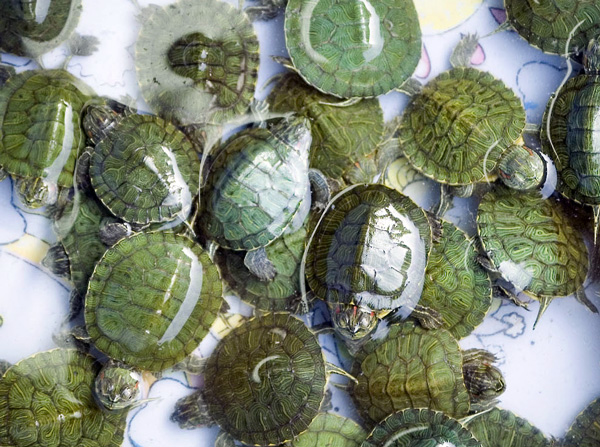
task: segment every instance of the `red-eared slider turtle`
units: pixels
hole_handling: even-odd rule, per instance
[[[140,397],[142,391],[140,387],[142,380],[142,376],[139,371],[115,361],[109,360],[98,373],[94,382],[94,396],[99,404],[111,412],[123,410],[131,407]]]
[[[192,210],[192,198],[197,194],[200,168],[198,155],[189,139],[172,124],[156,116],[131,114],[121,119],[94,148],[90,162],[89,172],[92,185],[97,196],[112,213],[127,222],[142,224],[166,222],[178,219],[185,220]]]
[[[425,281],[421,298],[420,304],[439,312],[443,321],[443,327],[458,339],[462,338],[470,334],[483,320],[491,304],[492,292],[492,286],[489,274],[478,261],[479,252],[474,240],[467,237],[465,233],[449,222],[442,222],[442,230],[440,240],[433,243],[425,273]]]
[[[223,304],[221,279],[218,271],[204,250],[187,237],[166,232],[148,232],[135,234],[119,241],[105,253],[96,266],[89,282],[84,314],[87,331],[94,346],[114,360],[146,370],[159,371],[178,363],[196,348],[208,332]]]
[[[564,0],[560,1],[548,0],[504,0],[508,22],[530,44],[548,53],[559,54],[575,54],[585,49],[589,41],[597,37],[600,33],[600,4],[595,0]]]
[[[0,380],[0,444],[9,446],[88,447],[118,447],[122,444],[127,412],[123,411],[110,413],[100,410],[93,397],[93,382],[101,366],[90,356],[76,350],[56,349],[36,354],[19,362],[8,369]]]
[[[80,113],[91,92],[87,86],[64,70],[24,71],[10,78],[0,90],[0,168],[13,176],[17,181],[17,189],[24,202],[31,207],[37,207],[56,202],[61,191],[72,186],[75,164],[79,151],[84,147],[85,139],[80,127]]]
[[[472,432],[475,438],[481,442],[482,447],[550,447],[552,442],[538,429],[526,420],[517,416],[510,411],[497,408],[470,416],[465,424],[468,429]],[[581,446],[581,444],[575,443],[573,445]]]
[[[450,416],[460,418],[493,404],[495,398],[505,391],[505,383],[501,373],[493,364],[496,359],[491,353],[483,350],[473,349],[462,352],[457,342],[449,332],[443,329],[424,329],[413,322],[390,326],[389,333],[382,339],[373,339],[364,344],[355,357],[352,373],[357,379],[357,384],[351,383],[350,393],[365,423],[374,425],[393,412],[408,408],[428,408],[441,411]]]
[[[171,419],[188,428],[216,423],[231,436],[245,444],[267,446],[280,444],[286,441],[291,441],[306,430],[317,415],[324,399],[329,372],[347,374],[337,367],[326,363],[316,335],[300,320],[288,313],[271,313],[250,320],[233,330],[222,339],[206,362],[204,369],[204,385],[201,390],[180,400]]]
[[[535,193],[516,192],[506,188],[497,188],[485,194],[480,203],[477,218],[478,233],[486,258],[480,259],[490,271],[496,272],[516,289],[541,302],[536,324],[553,298],[570,295],[578,291],[583,292],[582,288],[588,269],[587,249],[582,236],[573,225],[560,202],[552,198],[544,200]]]
[[[414,409],[407,409],[390,415],[375,427],[361,447],[398,447],[419,446],[478,447],[482,446],[474,437],[471,432],[458,421],[449,417],[442,412],[416,408]]]
[[[564,447],[597,447],[600,443],[600,399],[595,399],[579,414],[569,429],[560,445]]]
[[[363,338],[374,329],[378,317],[383,317],[399,307],[405,316],[414,310],[421,295],[425,277],[425,269],[432,239],[432,232],[426,213],[407,197],[388,187],[376,184],[361,184],[346,189],[333,200],[308,242],[305,266],[306,278],[310,287],[317,297],[327,302],[331,310],[333,322],[341,336],[351,341]]]
[[[202,211],[198,221],[203,234],[225,248],[251,251],[265,246],[281,236],[294,219],[309,192],[308,165],[308,153],[311,143],[310,124],[306,118],[297,117],[289,120],[284,118],[275,122],[270,129],[259,127],[244,130],[227,141],[216,156],[206,186],[202,192]]]
[[[389,1],[377,0],[367,1],[351,0],[289,0],[285,12],[285,32],[286,44],[293,66],[308,83],[322,92],[345,98],[378,96],[401,86],[413,73],[421,57],[421,32],[417,13],[412,0],[397,0]]]
[[[180,0],[179,2],[162,7],[151,5],[142,12],[142,26],[136,45],[136,68],[142,94],[152,109],[161,116],[183,125],[202,122],[225,122],[246,111],[253,97],[259,62],[259,44],[251,24],[245,14],[221,0]]]
[[[320,170],[323,174],[334,179],[343,179],[347,181],[349,172],[353,170],[357,161],[373,156],[384,135],[383,113],[377,99],[366,99],[354,104],[348,104],[330,95],[326,95],[308,86],[296,73],[286,73],[275,85],[267,100],[272,112],[294,112],[299,115],[307,117],[311,122],[311,131],[313,138],[309,159],[310,167]]]
[[[298,436],[286,445],[290,447],[327,447],[331,446],[342,447],[360,447],[367,436],[367,432],[358,424],[351,419],[330,413],[322,413],[316,416],[306,431]]]

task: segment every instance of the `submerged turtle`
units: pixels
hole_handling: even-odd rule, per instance
[[[0,90],[0,167],[16,179],[18,194],[29,207],[38,207],[57,202],[59,195],[72,186],[75,164],[79,152],[84,146],[85,139],[80,127],[80,112],[92,93],[90,88],[64,70],[44,70],[42,71],[26,71],[11,77]]]
[[[179,399],[171,419],[186,428],[217,424],[232,437],[247,445],[277,445],[293,439],[307,430],[317,415],[324,399],[328,376],[332,372],[348,375],[336,366],[326,363],[316,335],[312,333],[304,323],[289,313],[271,313],[250,320],[234,329],[221,340],[212,355],[207,359],[204,369],[204,387],[192,395]]]
[[[349,104],[334,97],[320,92],[309,86],[296,73],[286,73],[278,80],[267,100],[272,112],[293,112],[310,120],[313,139],[310,152],[310,167],[320,170],[327,177],[348,181],[349,173],[355,168],[358,161],[373,157],[374,153],[384,137],[383,113],[377,99],[364,99],[356,103]]]
[[[92,446],[97,447],[117,447],[122,444],[126,421],[127,411],[105,412],[98,407],[93,396],[93,382],[101,366],[92,357],[76,350],[56,349],[33,355],[8,368],[0,380],[0,445],[23,446],[42,445],[52,447]]]
[[[600,33],[600,4],[595,0],[565,0],[558,2],[551,0],[537,0],[533,1],[513,0],[504,0],[508,23],[530,44],[548,53],[557,54],[575,54],[585,49],[589,41],[597,37]]]
[[[209,330],[223,304],[221,279],[218,271],[204,250],[187,237],[166,232],[144,232],[122,239],[109,249],[98,262],[90,279],[86,297],[84,314],[87,332],[94,346],[111,358],[131,366],[152,371],[160,371],[180,362],[198,346]]]
[[[350,393],[365,423],[376,424],[392,412],[408,408],[428,408],[441,411],[450,416],[460,418],[492,405],[495,398],[505,391],[505,384],[502,374],[493,364],[497,358],[487,351],[476,349],[462,351],[453,336],[444,329],[424,329],[413,322],[406,322],[398,325],[392,325],[385,337],[369,340],[356,354],[352,372],[358,381],[350,386]]]
[[[600,398],[591,402],[577,417],[569,429],[560,445],[566,447],[597,447],[600,443]]]
[[[478,234],[486,257],[481,259],[487,269],[498,274],[520,292],[540,301],[540,307],[535,324],[554,298],[565,296],[578,292],[578,298],[585,300],[582,286],[588,271],[587,249],[582,236],[576,229],[559,201],[552,198],[544,200],[535,193],[516,192],[506,188],[497,188],[485,194],[480,203],[477,218]]]
[[[470,416],[465,424],[468,429],[472,432],[475,438],[481,442],[482,447],[550,447],[552,442],[538,429],[526,420],[517,416],[510,411],[497,408]],[[574,443],[573,445],[581,446],[581,444]]]
[[[347,418],[331,413],[322,413],[316,416],[306,431],[287,444],[290,447],[325,447],[329,446],[344,447],[361,447],[367,436],[367,432],[358,424],[351,419]]]
[[[417,12],[412,0],[398,0],[387,2],[379,0],[368,2],[332,0],[289,0],[285,12],[285,33],[286,45],[294,68],[306,82],[325,93],[344,98],[363,97],[374,97],[388,92],[401,86],[414,73],[421,56],[421,32]]]
[[[142,94],[152,109],[160,115],[181,125],[203,122],[219,123],[229,121],[246,111],[253,97],[259,62],[259,44],[252,26],[243,12],[220,0],[181,0],[173,4],[163,7],[151,5],[142,12],[142,26],[136,45],[136,69]]]
[[[132,407],[135,402],[139,401],[141,393],[140,383],[142,382],[142,376],[139,370],[114,361],[110,359],[102,368],[99,372],[94,382],[94,395],[99,404],[111,412],[123,410]]]
[[[472,433],[459,422],[441,412],[428,409],[408,409],[392,414],[378,424],[361,447],[389,447],[424,446],[481,447],[480,443],[473,437]]]

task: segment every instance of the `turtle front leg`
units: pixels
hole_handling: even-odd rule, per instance
[[[128,236],[132,234],[132,226],[128,223],[116,221],[114,218],[104,218],[101,223],[99,229],[99,236],[101,241],[106,245],[110,247],[123,238]]]
[[[265,248],[263,247],[254,250],[248,251],[244,258],[244,264],[251,273],[263,281],[273,281],[277,273],[277,271],[273,263],[268,258]]]
[[[202,390],[198,390],[190,395],[182,398],[177,401],[175,405],[175,409],[170,418],[171,421],[177,423],[181,429],[192,429],[202,427],[211,426],[215,424],[214,420],[209,416],[208,407],[203,396]]]
[[[385,317],[386,324],[395,324],[403,322],[407,317],[406,313],[407,307],[410,311],[410,317],[415,318],[424,329],[436,329],[443,326],[443,321],[441,313],[431,308],[417,304],[413,307],[408,306],[404,306],[397,311],[392,313]]]
[[[497,360],[496,356],[489,352],[481,349],[470,349],[463,352],[463,373],[465,385],[470,395],[471,401],[471,413],[483,411],[492,407],[497,403],[497,397],[505,391],[506,385],[504,378],[501,372],[497,367],[493,365]]]
[[[45,267],[53,274],[63,278],[70,278],[70,264],[69,259],[64,247],[61,243],[57,243],[49,248],[41,263]]]

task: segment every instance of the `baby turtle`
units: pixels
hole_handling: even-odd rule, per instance
[[[76,350],[55,349],[36,354],[19,362],[8,369],[0,380],[0,445],[21,446],[77,447],[81,446],[98,447],[119,447],[123,441],[127,411],[105,412],[98,407],[93,396],[93,382],[101,366],[90,356]]]
[[[379,96],[401,86],[413,73],[421,57],[421,32],[417,12],[412,0],[395,0],[391,2],[379,0],[367,2],[336,0],[289,0],[285,12],[285,33],[286,45],[294,68],[306,82],[325,93],[344,98]]]
[[[443,321],[443,328],[447,329],[455,338],[459,339],[468,336],[482,321],[491,305],[492,291],[491,280],[489,274],[478,261],[479,253],[474,239],[469,238],[465,233],[449,222],[442,222],[441,240],[434,242],[429,256],[425,274],[425,281],[421,298],[420,304],[433,309],[439,312]]]
[[[547,0],[524,1],[520,0],[504,0],[508,23],[530,44],[548,53],[557,54],[575,54],[585,49],[589,41],[597,37],[600,33],[600,4],[595,0],[563,0],[559,1]]]
[[[524,419],[517,416],[510,411],[498,408],[494,408],[488,411],[482,412],[467,418],[465,425],[471,431],[475,438],[481,442],[482,447],[549,447],[552,445],[550,441],[541,431]],[[581,444],[573,443],[572,445],[582,446]]]
[[[307,430],[318,413],[324,398],[329,372],[347,374],[335,366],[326,363],[317,338],[302,321],[288,313],[271,313],[250,320],[234,329],[221,340],[212,355],[207,359],[204,371],[204,388],[180,400],[171,419],[188,428],[216,423],[232,437],[245,444],[267,446],[290,441]]]
[[[600,399],[595,399],[578,415],[566,434],[565,437],[560,445],[566,447],[576,446],[579,447],[595,447],[600,445]]]
[[[11,77],[0,90],[0,167],[15,178],[17,185],[17,191],[24,203],[33,208],[57,202],[59,195],[72,187],[75,164],[79,151],[84,148],[85,139],[80,127],[80,112],[92,93],[90,88],[64,70],[44,70],[40,71],[26,71]]]
[[[333,322],[339,334],[348,341],[359,340],[371,332],[379,319],[399,308],[405,317],[414,310],[420,297],[425,278],[425,269],[431,245],[432,233],[426,213],[407,197],[388,187],[376,184],[362,184],[347,188],[334,199],[326,210],[308,243],[305,266],[307,282],[317,297],[327,302],[331,310]]]
[[[390,447],[423,446],[481,447],[480,443],[474,438],[471,432],[458,421],[445,415],[444,413],[427,409],[414,409],[410,408],[390,415],[375,427],[361,447]]]
[[[207,334],[223,304],[221,280],[218,271],[205,251],[187,237],[166,232],[145,232],[126,237],[107,250],[96,266],[90,280],[86,297],[84,314],[87,331],[95,347],[111,358],[131,366],[152,371],[161,371],[181,361],[196,348]]]
[[[321,413],[316,416],[306,431],[287,443],[286,446],[293,447],[326,447],[330,446],[343,447],[361,447],[367,436],[367,432],[358,424],[351,419],[347,418],[331,413]]]
[[[505,391],[505,383],[502,374],[493,364],[497,358],[487,351],[476,349],[462,351],[453,336],[444,329],[423,329],[412,321],[390,326],[385,338],[371,339],[356,354],[352,372],[358,382],[350,384],[350,393],[365,423],[374,425],[393,412],[409,408],[428,408],[441,411],[450,416],[460,418],[494,404],[495,398]]]
[[[364,99],[356,103],[350,104],[335,97],[320,92],[309,86],[296,73],[286,73],[279,79],[267,99],[271,112],[293,112],[310,120],[313,139],[310,152],[310,167],[320,170],[325,176],[338,180],[340,179],[349,180],[348,175],[356,166],[357,161],[367,158],[373,158],[375,151],[382,141],[384,136],[383,113],[377,99]]]
[[[109,360],[102,368],[99,372],[94,382],[94,395],[100,405],[111,412],[118,411],[129,408],[138,401],[141,395],[140,383],[142,382],[142,375],[137,369],[129,367],[113,360]]]
[[[181,125],[205,122],[217,123],[226,122],[246,112],[254,94],[259,62],[259,44],[252,26],[245,14],[223,1],[217,0],[182,0],[164,7],[152,5],[144,9],[141,19],[142,26],[136,45],[136,69],[143,96],[156,113]]]
[[[573,225],[560,202],[552,198],[544,200],[536,193],[515,192],[507,188],[497,188],[485,194],[480,203],[477,218],[477,226],[479,237],[486,257],[480,259],[487,269],[498,274],[518,290],[541,302],[535,325],[554,297],[569,296],[578,291],[583,295],[582,287],[588,271],[587,249],[582,236]]]

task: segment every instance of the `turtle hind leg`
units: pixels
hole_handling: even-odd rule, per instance
[[[208,413],[208,408],[203,396],[202,390],[198,390],[190,395],[183,397],[176,402],[174,411],[171,415],[170,420],[178,424],[181,429],[192,429],[200,427],[214,425],[214,422]]]

